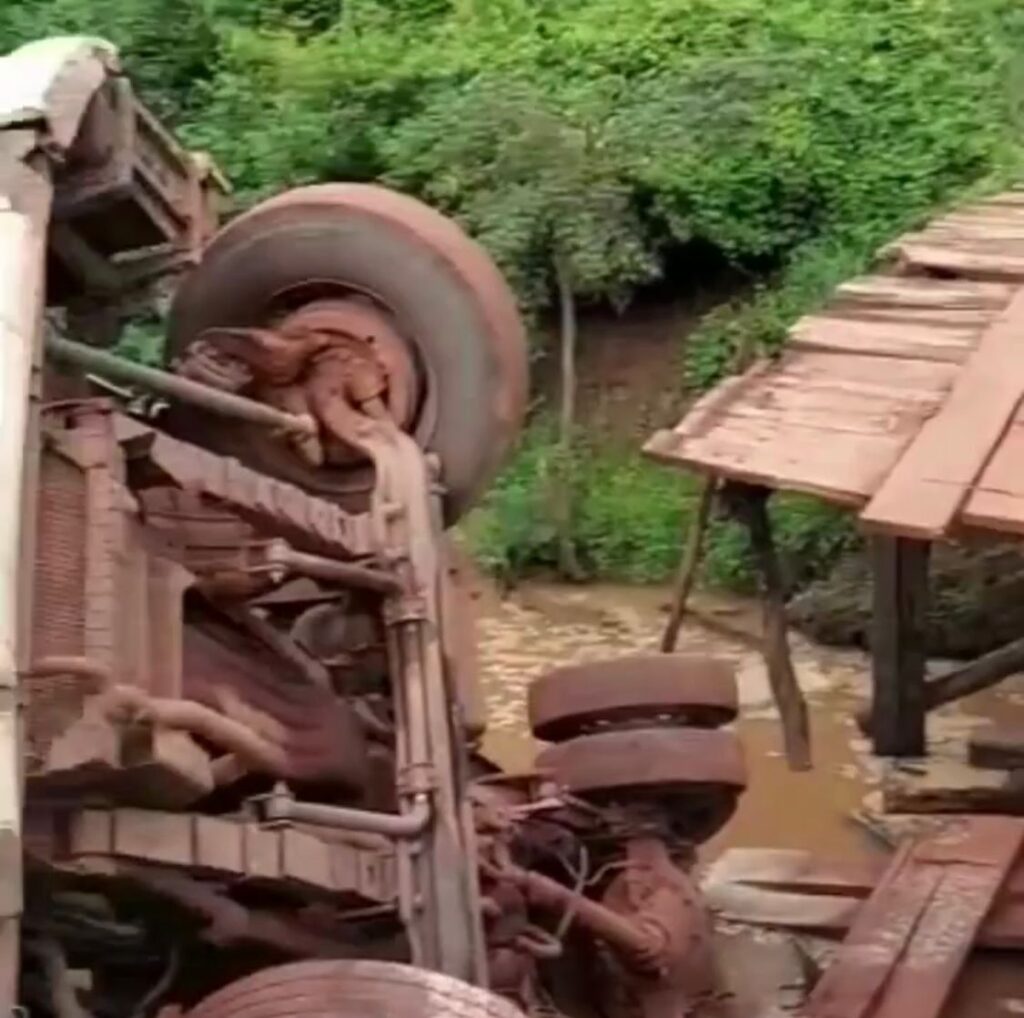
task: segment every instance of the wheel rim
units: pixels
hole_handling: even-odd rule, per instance
[[[322,185],[296,189],[260,205],[232,222],[213,241],[201,265],[183,285],[172,309],[168,354],[173,361],[207,329],[273,328],[302,306],[329,300],[360,300],[377,309],[399,340],[391,346],[415,369],[416,409],[406,428],[424,448],[441,453],[446,485],[445,510],[449,524],[468,507],[489,480],[520,425],[525,410],[527,385],[525,336],[512,294],[488,255],[452,221],[409,197],[368,185]],[[274,450],[270,465],[253,456],[265,445],[233,425],[235,437],[208,421],[191,427],[220,450],[318,494],[361,509],[372,480],[368,470],[317,469],[289,462],[288,450]],[[469,400],[484,427],[479,431],[461,426],[460,399]],[[442,282],[435,318],[425,282],[432,271]],[[414,285],[405,291],[401,259],[405,251],[414,259]],[[189,419],[169,414],[168,426],[189,439]],[[438,343],[438,335],[466,337],[467,348],[481,353],[462,357],[456,340]],[[246,291],[245,277],[262,282],[243,299],[216,296]],[[496,384],[465,386],[482,372]],[[387,247],[398,261],[381,268],[381,254]],[[357,239],[345,257],[346,240],[354,229]],[[219,287],[226,274],[238,287]],[[452,370],[452,358],[468,367]],[[487,436],[474,444],[475,434]]]

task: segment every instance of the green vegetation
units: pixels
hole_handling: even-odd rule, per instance
[[[416,192],[460,218],[494,251],[531,312],[561,304],[568,403],[562,406],[560,440],[546,421],[535,423],[508,471],[470,528],[490,564],[506,572],[565,560],[566,539],[586,571],[643,578],[662,577],[672,568],[688,483],[623,452],[569,443],[575,301],[599,298],[621,306],[663,268],[667,254],[697,239],[715,248],[754,280],[753,296],[713,312],[688,341],[686,386],[704,388],[728,370],[739,336],[752,336],[759,350],[774,350],[793,318],[822,300],[839,280],[863,268],[879,244],[970,189],[993,187],[1019,169],[1024,8],[1015,0],[560,0],[10,0],[0,7],[0,49],[54,31],[86,31],[115,39],[148,95],[192,145],[209,149],[236,180],[240,205],[289,184],[329,178],[384,179]],[[777,510],[797,578],[820,571],[851,538],[830,513],[790,501]],[[742,586],[747,576],[734,532],[719,525],[712,538],[708,578]],[[568,506],[551,492],[550,474],[570,478]]]
[[[574,445],[573,495],[577,510],[574,533],[581,565],[591,575],[636,582],[662,581],[677,565],[682,534],[695,505],[698,480],[644,461],[631,448],[595,448],[580,438]],[[559,567],[558,530],[551,508],[552,495],[564,484],[552,423],[542,418],[527,431],[516,456],[465,527],[482,566],[509,583],[528,568],[555,569]],[[772,503],[772,512],[787,581],[794,590],[825,574],[838,557],[857,543],[851,517],[812,499],[785,495]],[[752,593],[753,576],[744,532],[728,520],[715,520],[710,529],[707,554],[703,563],[703,579],[708,585]]]

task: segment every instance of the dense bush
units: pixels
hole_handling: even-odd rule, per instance
[[[971,188],[993,186],[1016,171],[1019,158],[1024,8],[1015,0],[526,0],[10,0],[0,7],[0,49],[52,31],[86,31],[114,39],[148,95],[194,145],[210,149],[237,182],[240,205],[281,186],[332,177],[396,180],[462,217],[494,247],[531,310],[551,300],[552,263],[540,247],[558,237],[594,275],[593,291],[626,302],[631,288],[657,273],[667,252],[696,239],[713,246],[757,281],[752,298],[714,312],[689,341],[688,382],[705,387],[726,371],[741,335],[771,350],[795,316],[824,298],[835,283],[864,266],[879,243]],[[663,576],[672,562],[687,485],[629,456],[582,448],[575,480],[577,541],[592,570],[644,577]],[[545,500],[543,428],[533,432],[475,525],[496,565],[509,570],[544,561],[550,541],[545,514],[530,510]],[[782,514],[817,565],[848,537],[824,517],[784,508]],[[743,580],[742,558],[728,529],[715,534],[709,568],[723,579]],[[602,204],[581,197],[606,199],[615,229],[584,228]]]
[[[594,448],[582,439],[576,446],[577,464],[573,472],[578,508],[576,535],[581,560],[590,575],[634,582],[662,581],[676,567],[682,536],[694,509],[698,484],[693,477],[644,461],[631,448]],[[550,422],[542,418],[529,427],[512,462],[465,527],[482,565],[507,581],[530,568],[555,569],[557,562],[556,531],[551,510],[552,486],[563,481],[555,455]],[[793,590],[823,576],[840,555],[855,546],[857,539],[850,516],[810,498],[783,496],[770,505],[787,583]],[[708,585],[747,593],[753,591],[753,577],[745,534],[739,526],[727,520],[712,521],[702,575]]]

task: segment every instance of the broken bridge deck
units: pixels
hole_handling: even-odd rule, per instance
[[[676,428],[655,433],[644,450],[653,458],[715,476],[776,489],[808,493],[857,509],[867,530],[932,541],[961,530],[1024,534],[1024,206],[1024,188],[955,211],[884,249],[885,270],[843,285],[824,309],[797,322],[779,359],[761,361],[741,375],[725,381],[696,403]]]

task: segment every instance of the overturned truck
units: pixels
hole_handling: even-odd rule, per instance
[[[183,151],[133,94],[110,47],[94,40],[55,38],[0,59],[0,465],[3,471],[0,572],[0,1007],[62,1018],[188,1015],[203,1018],[591,1015],[656,1018],[720,1013],[708,920],[690,876],[696,846],[727,823],[745,783],[743,755],[725,724],[737,713],[734,678],[721,662],[681,656],[556,669],[531,690],[530,721],[545,747],[532,774],[504,774],[478,751],[484,720],[475,678],[471,604],[445,531],[474,502],[517,432],[526,399],[526,344],[513,299],[493,263],[456,225],[412,199],[371,186],[331,185],[291,190],[216,229],[214,206],[225,184],[206,159]],[[171,297],[163,369],[127,362],[107,351],[122,319],[163,294]]]

